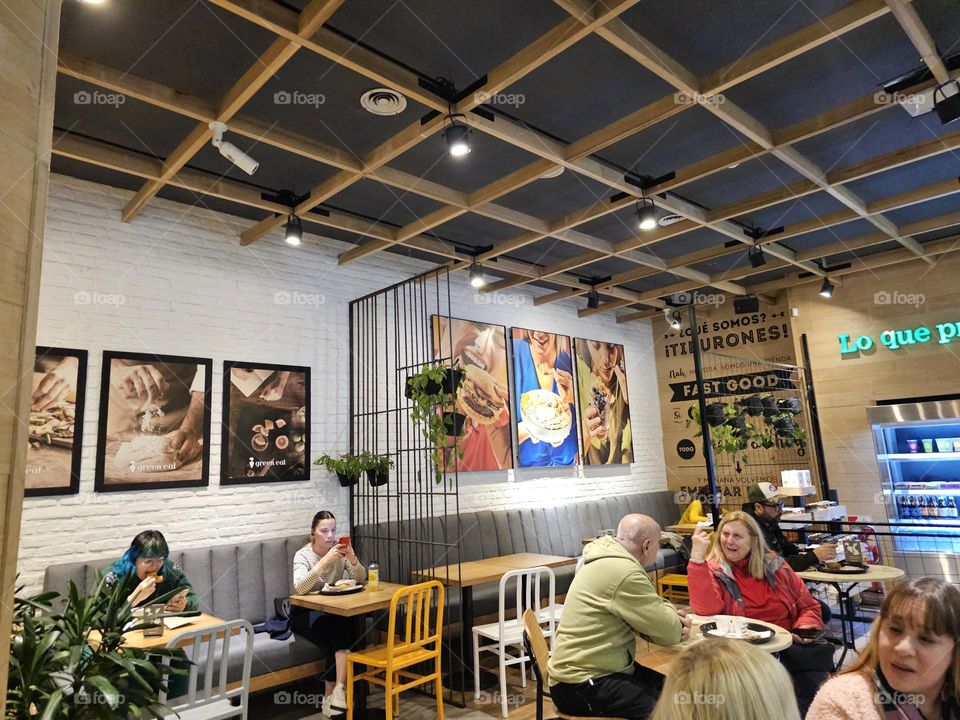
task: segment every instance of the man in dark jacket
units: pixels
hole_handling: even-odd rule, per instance
[[[747,502],[741,507],[744,511],[754,516],[761,528],[768,546],[775,552],[781,555],[792,569],[796,572],[804,571],[820,563],[834,561],[836,557],[836,544],[823,544],[812,550],[802,551],[798,546],[787,539],[779,526],[779,521],[783,513],[784,503],[787,496],[780,494],[772,483],[758,483],[749,487],[747,494]]]

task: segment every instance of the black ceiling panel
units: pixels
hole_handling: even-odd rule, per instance
[[[792,225],[812,219],[822,217],[846,207],[838,200],[824,191],[819,191],[814,193],[793,198],[748,214],[734,218],[738,222],[747,226],[770,230],[782,226],[789,230]]]
[[[685,186],[677,192],[706,207],[718,209],[764,193],[772,189],[782,188],[804,179],[801,175],[769,154],[743,163],[734,168],[726,170]]]
[[[440,203],[409,192],[386,186],[373,181],[364,179],[356,182],[337,194],[327,204],[367,217],[399,226],[404,226],[440,207]]]
[[[960,193],[905,207],[886,213],[886,217],[902,229],[912,223],[918,222],[949,215],[954,215],[960,212]],[[957,189],[960,190],[960,182]]]
[[[878,232],[878,228],[865,219],[858,219],[853,221],[837,225],[796,237],[786,239],[780,244],[799,252],[812,250],[818,247],[830,245],[840,242],[854,239],[873,234]]]
[[[564,171],[560,176],[531,183],[508,194],[499,199],[498,203],[548,221],[556,219],[568,213],[590,205],[602,198],[610,196],[614,191],[607,186],[574,172]]]
[[[945,181],[956,180],[960,174],[960,153],[955,151],[933,157],[868,177],[846,186],[867,202],[871,202],[895,196],[908,191],[922,188]]]

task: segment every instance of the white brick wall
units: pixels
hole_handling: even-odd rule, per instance
[[[20,581],[31,591],[40,587],[45,565],[120,554],[138,530],[153,526],[163,531],[174,548],[306,532],[313,512],[325,507],[346,518],[347,493],[321,469],[313,466],[309,483],[219,487],[222,361],[232,359],[304,365],[312,367],[312,454],[345,452],[348,441],[348,355],[346,348],[349,301],[427,269],[426,263],[383,254],[338,267],[335,258],[347,245],[311,235],[300,249],[287,248],[278,232],[246,248],[239,245],[238,234],[250,221],[157,199],[130,225],[120,222],[120,211],[132,193],[55,174],[51,179],[44,250],[37,344],[84,348],[90,351],[80,495],[25,500],[19,562]],[[213,357],[211,475],[209,488],[97,494],[93,491],[101,352],[106,349]],[[650,324],[644,321],[618,326],[608,314],[578,321],[572,302],[554,303],[537,309],[529,301],[518,307],[477,303],[463,275],[453,278],[453,314],[460,317],[622,342],[626,351],[636,459],[628,475],[598,467],[547,476],[535,470],[518,471],[512,483],[504,473],[461,474],[460,506],[464,511],[562,503],[629,492],[665,489],[662,437]],[[317,303],[276,304],[276,292],[312,294]],[[528,300],[539,288],[517,293]]]

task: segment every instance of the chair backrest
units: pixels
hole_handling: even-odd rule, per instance
[[[433,580],[397,589],[391,600],[388,634],[388,656],[392,656],[397,643],[403,645],[405,649],[423,648],[440,652],[444,604],[444,586],[438,581]],[[398,623],[403,628],[397,628]],[[433,643],[433,648],[427,647]]]
[[[547,668],[549,652],[545,637],[539,621],[534,611],[528,608],[523,614],[523,623],[529,651],[534,660],[533,666],[539,682],[547,684]]]
[[[582,554],[578,557],[575,569],[574,574],[575,575],[580,571],[584,564],[584,557]]]
[[[538,613],[543,606],[542,622],[548,623],[548,635],[554,634],[556,621],[554,608],[556,591],[555,574],[551,568],[544,566],[512,570],[505,573],[501,576],[499,587],[499,612],[498,617],[500,637],[504,637],[504,625],[508,622],[507,613],[507,596],[510,584],[514,582],[514,605],[517,619],[521,617],[526,609],[531,608]]]
[[[182,648],[190,662],[188,691],[186,697],[173,698],[175,710],[200,707],[224,700],[241,699],[237,714],[245,718],[253,653],[253,627],[247,620],[238,619],[212,626],[184,632],[173,637],[167,644],[167,649]],[[244,658],[241,682],[238,686],[228,691],[227,676],[231,643],[235,648],[237,643],[244,643]],[[166,692],[160,694],[160,703],[166,703]],[[170,657],[163,657],[164,664],[170,664]],[[244,637],[236,638],[241,633]]]

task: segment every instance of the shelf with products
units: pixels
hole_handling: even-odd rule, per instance
[[[895,483],[893,486],[894,491],[899,494],[909,493],[912,494],[920,494],[933,492],[937,492],[954,495],[960,494],[960,482],[954,481],[928,481],[930,482],[919,483],[915,482],[909,483]]]
[[[955,461],[960,461],[960,452],[919,452],[917,453],[902,453],[880,454],[877,456],[878,460],[885,460],[895,462],[932,462]]]

